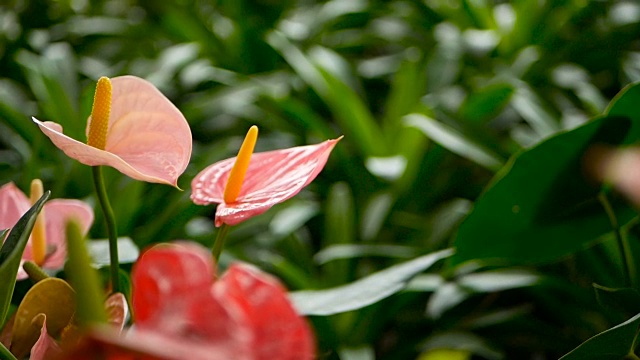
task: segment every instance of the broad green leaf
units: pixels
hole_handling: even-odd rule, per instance
[[[473,259],[490,259],[520,263],[535,263],[548,261],[578,250],[585,244],[611,231],[611,224],[597,197],[601,188],[583,174],[584,154],[591,144],[600,143],[618,144],[640,139],[640,118],[632,120],[626,117],[606,116],[594,120],[576,129],[552,137],[511,159],[476,202],[472,211],[462,223],[455,239],[457,251],[452,260],[455,265]],[[613,201],[613,207],[622,226],[636,214],[625,202]]]
[[[427,116],[422,114],[415,113],[405,116],[405,122],[407,126],[415,127],[420,130],[428,137],[450,151],[454,153],[470,160],[490,170],[497,170],[502,166],[503,162],[499,157],[454,129]]]
[[[0,230],[0,243],[3,243],[4,240],[6,235],[9,231],[9,229],[3,229],[5,230]]]
[[[26,294],[19,306],[15,316],[11,346],[11,350],[19,359],[28,354],[33,346],[39,338],[41,331],[40,327],[34,325],[33,320],[38,315],[43,313],[46,317],[46,324],[48,334],[55,338],[59,336],[64,328],[69,324],[75,311],[75,293],[69,284],[63,280],[56,278],[48,278],[35,284]]]
[[[439,260],[453,255],[453,249],[445,249],[391,267],[373,274],[349,284],[333,288],[321,290],[309,290],[290,293],[290,298],[299,313],[306,315],[330,315],[358,309],[375,303],[403,289],[411,278],[430,267]]]
[[[21,258],[30,235],[38,213],[40,212],[44,204],[50,195],[50,191],[46,191],[42,197],[21,217],[12,229],[0,250],[0,282],[0,324],[4,324],[9,308],[15,285],[15,281],[20,264]]]
[[[560,360],[618,360],[622,359],[627,355],[633,352],[633,349],[638,332],[638,326],[640,326],[640,313],[625,322],[592,337],[567,354],[560,358]]]
[[[87,326],[99,323],[105,323],[107,318],[104,307],[103,294],[96,271],[92,268],[84,237],[77,223],[71,220],[66,227],[66,231],[68,254],[68,258],[65,268],[65,273],[71,284],[76,292],[77,300],[77,310],[76,317],[80,326]]]

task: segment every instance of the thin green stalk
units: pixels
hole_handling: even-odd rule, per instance
[[[108,199],[102,175],[102,170],[101,166],[93,166],[92,168],[95,188],[105,219],[109,242],[110,263],[110,267],[112,290],[114,292],[120,292],[119,277],[118,242],[117,244],[117,229],[114,215]]]
[[[622,261],[623,269],[625,276],[625,282],[626,286],[631,287],[636,284],[635,265],[631,252],[629,243],[627,239],[623,234],[621,230],[614,211],[608,199],[604,193],[600,193],[599,198],[608,216],[616,238]]]
[[[0,359],[5,360],[17,360],[17,359],[1,342],[0,344]]]
[[[212,249],[212,254],[214,260],[217,264],[225,242],[226,236],[230,228],[230,226],[224,223],[219,229],[215,240]]]

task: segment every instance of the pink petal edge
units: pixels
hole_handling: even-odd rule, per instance
[[[55,122],[42,122],[33,117],[32,119],[57,147],[70,157],[90,166],[104,165],[113,167],[133,179],[150,182],[167,184],[177,187],[177,179],[184,171],[188,165],[192,150],[192,135],[187,121],[177,107],[152,84],[146,80],[133,76],[119,76],[111,79],[112,87],[112,104],[105,149],[104,151],[92,147],[64,135],[62,127]],[[89,116],[87,123],[87,133],[91,120]]]
[[[213,203],[219,203],[216,213],[216,227],[224,223],[231,225],[235,225],[249,218],[264,212],[276,204],[284,201],[294,196],[312,181],[321,171],[335,145],[342,137],[316,144],[253,154],[241,192],[236,202],[232,204],[225,204],[222,199],[225,185],[232,167],[235,161],[235,157],[212,164],[199,173],[192,182],[192,191],[191,198],[194,203],[200,205],[207,205]]]

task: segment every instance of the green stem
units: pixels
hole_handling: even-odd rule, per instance
[[[608,216],[616,238],[622,261],[623,270],[625,275],[625,282],[628,287],[634,286],[636,282],[635,275],[635,267],[634,260],[631,253],[630,246],[626,238],[622,233],[614,211],[607,197],[604,193],[600,193],[599,198]]]
[[[17,359],[1,342],[0,344],[0,359],[5,360],[17,360]]]
[[[215,240],[212,248],[212,252],[213,258],[216,263],[217,264],[225,242],[226,236],[230,228],[230,226],[224,223],[219,229]]]
[[[112,292],[120,292],[119,277],[118,242],[117,244],[117,229],[114,215],[108,199],[102,175],[102,170],[101,166],[93,166],[92,168],[95,188],[105,219],[109,242],[110,264],[110,268],[112,288]]]

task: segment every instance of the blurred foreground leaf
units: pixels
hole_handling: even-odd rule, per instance
[[[382,271],[373,274],[349,284],[324,290],[317,290],[299,291],[290,293],[291,300],[299,313],[306,315],[330,315],[358,309],[375,303],[403,289],[411,278],[430,267],[439,260],[453,255],[453,249],[445,249],[391,267]]]
[[[9,310],[9,306],[15,285],[17,273],[20,265],[21,258],[30,235],[37,216],[46,201],[50,195],[50,191],[47,191],[18,221],[9,234],[0,251],[0,283],[0,324],[4,324],[5,319]]]

